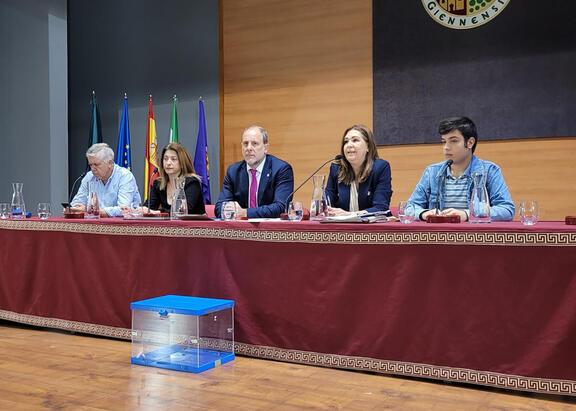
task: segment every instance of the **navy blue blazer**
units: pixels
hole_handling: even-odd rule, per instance
[[[358,189],[358,200],[359,210],[365,210],[369,212],[382,211],[388,210],[392,194],[391,183],[391,170],[388,162],[381,159],[375,159],[371,173],[364,182],[360,183]],[[338,178],[339,164],[332,164],[330,168],[330,172],[326,188],[326,193],[330,199],[332,207],[340,208],[349,212],[350,196],[350,185],[338,182]]]
[[[275,218],[280,217],[281,212],[285,212],[287,197],[292,193],[294,185],[294,180],[292,167],[286,162],[274,156],[267,154],[263,170],[260,179],[257,196],[258,207],[252,208],[248,208],[249,200],[249,176],[247,170],[247,165],[245,161],[241,161],[229,166],[223,182],[222,190],[215,206],[215,216],[221,217],[220,210],[224,201],[237,201],[242,208],[247,208],[247,216],[250,218]]]

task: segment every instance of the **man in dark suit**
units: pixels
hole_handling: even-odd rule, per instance
[[[242,152],[244,160],[233,164],[228,168],[218,200],[215,206],[215,215],[221,218],[221,210],[223,202],[232,201],[236,202],[236,216],[252,218],[277,218],[286,208],[288,197],[293,191],[294,181],[292,167],[284,161],[267,153],[268,149],[268,138],[266,130],[258,126],[250,126],[244,130],[242,137]]]

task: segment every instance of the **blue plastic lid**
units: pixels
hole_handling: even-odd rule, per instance
[[[145,300],[130,303],[131,310],[162,311],[169,313],[195,315],[203,315],[212,312],[234,307],[234,300],[216,299],[175,295],[164,295],[166,296],[157,297]]]

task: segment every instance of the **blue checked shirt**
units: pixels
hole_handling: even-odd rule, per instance
[[[476,172],[487,173],[487,179],[486,183],[490,204],[490,216],[492,221],[511,221],[515,213],[515,206],[504,180],[501,170],[497,165],[491,162],[480,159],[473,155],[470,163],[468,167],[460,178],[466,180],[466,207],[459,193],[456,197],[448,198],[449,192],[445,191],[448,188],[445,182],[440,192],[440,198],[437,198],[438,188],[438,184],[441,179],[439,174],[444,162],[439,163],[428,166],[425,170],[413,193],[408,201],[415,205],[415,213],[417,216],[427,210],[437,207],[438,202],[440,205],[440,209],[445,209],[449,205],[454,208],[464,209],[468,212],[469,204],[472,188],[472,182],[471,173]],[[454,207],[454,201],[461,203],[459,207]],[[449,190],[456,188],[450,184]]]
[[[141,199],[135,178],[131,172],[127,169],[114,164],[114,168],[110,177],[104,186],[102,180],[96,179],[91,171],[86,174],[76,195],[71,203],[72,205],[78,203],[86,205],[88,193],[88,182],[96,182],[96,191],[98,198],[100,209],[104,209],[109,216],[114,217],[122,216],[122,214],[120,206],[129,206],[134,202],[140,202]]]

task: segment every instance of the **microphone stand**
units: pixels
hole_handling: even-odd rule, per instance
[[[339,154],[332,158],[326,161],[319,167],[309,176],[287,197],[286,201],[286,205],[285,210],[287,214],[288,212],[288,207],[290,200],[291,197],[308,181],[323,167],[328,163],[334,161],[340,160],[343,156]]]
[[[148,194],[147,203],[148,214],[150,214],[150,203],[151,191],[153,182],[153,178],[155,174],[156,175],[158,171],[158,167],[153,170],[153,172],[149,179],[149,190]]]
[[[66,203],[62,203],[62,205],[65,209],[65,213],[66,212],[70,213],[70,209],[71,205],[72,197],[74,193],[74,189],[79,180],[81,180],[87,173],[87,171],[85,171],[74,181],[70,192],[68,202]]]
[[[453,163],[453,159],[448,159],[444,164],[438,174],[439,178],[438,183],[436,202],[437,205],[435,215],[440,215],[440,197],[442,186],[444,185],[446,177],[445,174],[448,167]]]
[[[426,223],[460,223],[460,217],[457,215],[440,215],[440,198],[442,187],[445,183],[446,176],[445,176],[447,168],[453,163],[453,159],[448,159],[444,164],[437,175],[438,179],[438,185],[436,201],[437,206],[435,214],[428,215],[426,219]]]

